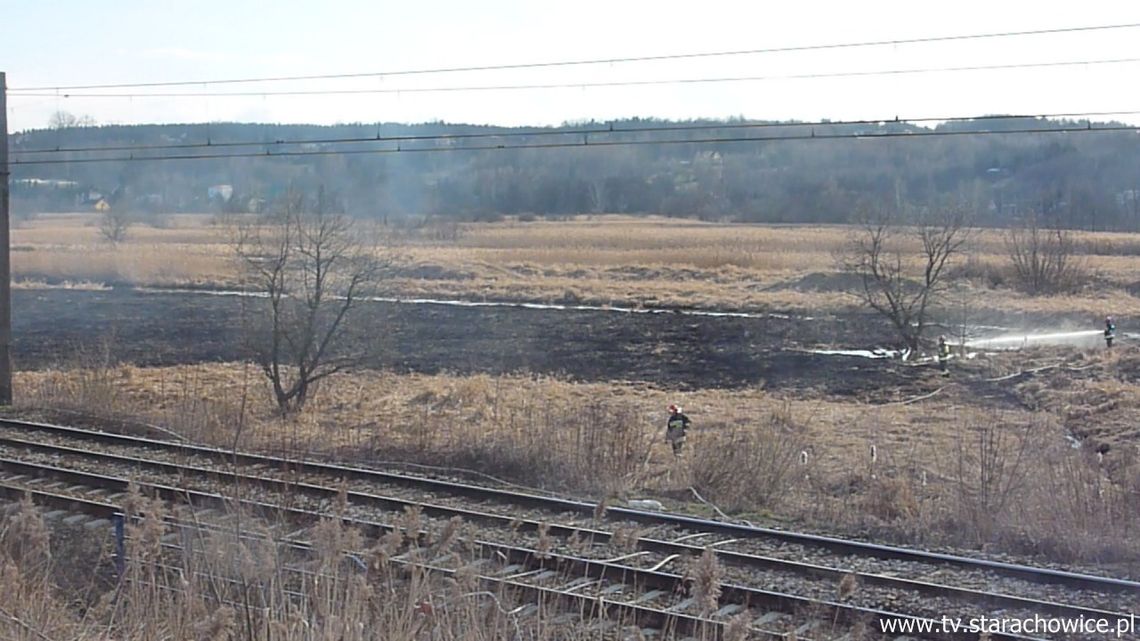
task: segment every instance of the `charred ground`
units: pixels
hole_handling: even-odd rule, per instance
[[[678,313],[633,314],[609,311],[566,310],[385,303],[376,302],[360,308],[351,344],[366,346],[373,355],[367,365],[402,372],[506,373],[527,372],[586,382],[618,380],[639,381],[674,389],[740,388],[753,386],[829,396],[850,396],[883,401],[925,392],[933,385],[927,371],[883,360],[811,354],[806,349],[832,346],[889,347],[893,339],[880,319],[859,311],[813,318],[775,315],[756,318],[690,315]],[[18,368],[31,369],[74,364],[77,360],[127,362],[143,365],[167,365],[241,359],[243,326],[259,312],[256,303],[240,297],[192,293],[156,293],[127,288],[98,291],[56,289],[15,291],[14,307],[14,351]],[[1026,325],[1026,318],[989,319]]]

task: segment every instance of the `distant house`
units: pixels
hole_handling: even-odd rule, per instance
[[[264,199],[253,197],[251,197],[248,202],[246,209],[248,213],[260,213],[264,212],[267,203]]]
[[[224,202],[228,202],[232,196],[234,190],[232,185],[226,184],[222,184],[218,185],[215,185],[208,188],[208,200],[220,200]]]
[[[97,212],[106,213],[110,211],[111,207],[109,203],[104,199],[100,199],[95,203],[94,208]]]

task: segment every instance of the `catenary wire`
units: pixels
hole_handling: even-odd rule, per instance
[[[388,142],[417,142],[532,137],[682,132],[700,131],[808,127],[931,123],[1034,119],[1087,119],[1095,117],[1140,115],[1140,110],[1118,110],[1112,111],[1064,112],[1055,113],[903,118],[896,116],[890,118],[843,120],[824,120],[801,122],[731,122],[707,124],[623,127],[609,126],[559,130],[533,130],[440,134],[381,135],[303,139],[278,139],[266,141],[232,141],[143,145],[115,145],[92,147],[60,147],[36,149],[10,149],[10,155],[131,151],[209,149],[249,147],[276,147],[313,144],[342,144]]]
[[[449,93],[495,91],[518,91],[575,88],[608,88],[686,84],[704,84],[782,80],[825,79],[981,71],[1052,68],[1074,66],[1088,66],[1138,63],[1140,58],[1113,58],[1088,60],[935,67],[836,72],[827,72],[749,76],[702,77],[644,80],[542,83],[394,88],[376,88],[227,92],[163,92],[141,93],[23,93],[14,95],[34,97],[54,96],[65,99],[111,98],[120,99],[208,97],[327,96],[382,94]]]
[[[838,140],[913,139],[937,137],[1033,134],[1076,134],[1112,132],[1140,132],[1140,125],[1119,125],[1092,127],[1090,122],[1089,126],[1046,129],[1030,128],[995,131],[964,131],[890,132],[875,134],[819,134],[815,133],[785,136],[753,137],[720,137],[697,139],[683,139],[616,141],[611,140],[590,142],[585,136],[582,142],[562,142],[504,145],[484,145],[461,147],[420,147],[404,148],[398,144],[396,148],[340,150],[305,150],[277,152],[248,152],[225,154],[197,154],[154,156],[101,157],[95,158],[14,160],[9,165],[89,164],[93,163],[252,158],[287,158],[309,156],[339,156],[377,154],[525,150],[568,148],[606,148],[610,147],[679,144],[766,143],[811,140]]]
[[[72,90],[185,86],[340,79],[373,77],[546,68],[555,67],[643,62],[810,51],[961,41],[1129,29],[1140,27],[1140,22],[1114,24],[954,35],[786,46],[739,50],[653,55],[487,65],[480,65],[354,73],[341,73],[200,80],[70,85],[47,85],[9,88],[9,91]]]

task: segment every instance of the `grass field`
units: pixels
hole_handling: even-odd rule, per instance
[[[777,226],[720,224],[650,217],[591,216],[561,222],[429,224],[413,228],[381,229],[381,250],[393,261],[377,293],[394,296],[457,298],[472,300],[549,301],[618,305],[675,306],[700,308],[821,310],[845,308],[855,302],[846,292],[855,284],[838,273],[836,257],[850,237],[853,228],[838,226]],[[16,280],[31,283],[122,283],[167,287],[236,287],[239,280],[230,242],[233,230],[206,214],[163,217],[159,226],[134,225],[126,242],[114,245],[101,241],[94,214],[44,214],[13,230],[13,269]],[[1075,246],[1090,274],[1086,288],[1074,295],[1034,298],[1007,289],[1009,262],[1000,232],[978,231],[954,271],[956,285],[979,308],[1048,313],[1082,310],[1130,315],[1140,313],[1140,299],[1132,294],[1140,261],[1140,234],[1075,233]]]
[[[1025,357],[999,357],[964,368],[961,381],[948,385],[932,371],[917,374],[932,394],[880,405],[804,392],[776,395],[761,389],[670,391],[632,383],[574,383],[550,378],[396,374],[370,371],[339,375],[327,381],[304,413],[284,420],[273,411],[263,380],[253,367],[236,363],[157,368],[123,366],[20,373],[17,383],[24,409],[68,409],[160,425],[191,439],[217,445],[361,460],[428,464],[437,471],[471,470],[513,483],[594,497],[656,497],[692,507],[691,487],[725,509],[752,519],[789,521],[804,527],[871,533],[879,539],[961,546],[994,545],[1004,550],[1081,562],[1140,564],[1140,522],[1136,502],[1140,473],[1135,416],[1140,407],[1140,349],[1106,354],[1068,354],[1064,369],[992,383],[987,390],[1022,398],[1022,408],[996,408],[978,400],[980,382],[1020,371]],[[696,421],[687,456],[676,461],[663,440],[664,407],[675,401]],[[1074,434],[1090,443],[1079,451],[1069,446]],[[1092,455],[1101,446],[1112,453],[1105,464]],[[1043,362],[1057,363],[1055,352],[1037,354]]]
[[[713,510],[693,500],[692,490],[741,517],[909,543],[991,548],[1070,562],[1140,567],[1140,429],[1140,350],[1126,343],[1109,353],[1056,348],[987,355],[956,365],[952,380],[898,362],[885,381],[904,381],[897,394],[839,395],[803,386],[670,390],[621,379],[590,383],[524,375],[433,375],[362,371],[330,377],[301,414],[284,420],[273,411],[262,376],[250,365],[235,362],[147,368],[107,363],[19,373],[16,389],[24,411],[49,411],[48,417],[69,421],[91,416],[160,425],[195,440],[221,445],[469,470],[515,483],[610,500],[650,495],[687,509]],[[740,309],[778,309],[844,313],[857,305],[835,259],[852,234],[852,228],[712,224],[673,219],[596,216],[557,222],[423,225],[382,230],[381,250],[393,261],[379,293],[396,296]],[[93,216],[41,215],[13,231],[15,275],[27,285],[99,287],[111,282],[170,287],[236,287],[239,280],[229,241],[230,229],[207,216],[178,216],[154,226],[137,225],[126,242],[113,246],[100,241]],[[1075,234],[1075,247],[1090,276],[1080,293],[1030,298],[1008,288],[1008,260],[1000,232],[979,230],[952,273],[956,300],[973,311],[1140,315],[1140,300],[1130,294],[1140,262],[1140,234]],[[662,438],[663,409],[674,401],[684,406],[696,425],[686,457],[675,461]],[[822,374],[841,377],[851,369],[834,360]]]

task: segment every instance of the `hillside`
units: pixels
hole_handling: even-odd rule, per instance
[[[152,161],[14,165],[12,197],[16,213],[85,209],[102,199],[120,208],[158,213],[219,210],[247,211],[270,203],[292,185],[309,191],[323,185],[354,214],[365,216],[439,215],[472,220],[524,214],[552,216],[594,212],[647,213],[762,222],[842,222],[862,201],[926,205],[954,201],[973,207],[980,222],[999,225],[1025,212],[1039,209],[1059,216],[1071,227],[1089,229],[1140,229],[1140,149],[1135,131],[1055,132],[1087,123],[1023,118],[947,122],[927,128],[900,123],[742,127],[746,122],[628,120],[611,123],[576,123],[557,128],[506,128],[453,124],[354,124],[330,126],[221,123],[82,127],[26,131],[11,137],[13,160],[72,159],[207,155],[211,158]],[[762,142],[644,144],[565,148],[495,149],[530,145],[701,140],[744,137],[769,139]],[[28,154],[29,150],[157,146],[162,149]],[[401,141],[334,143],[330,140],[402,137]],[[611,128],[622,132],[568,135],[560,132]],[[896,136],[877,140],[853,137],[887,133]],[[262,154],[282,152],[299,154],[268,159]],[[260,157],[218,158],[236,152]],[[397,149],[401,153],[368,153],[374,149]],[[660,131],[683,126],[700,127],[682,131]]]

